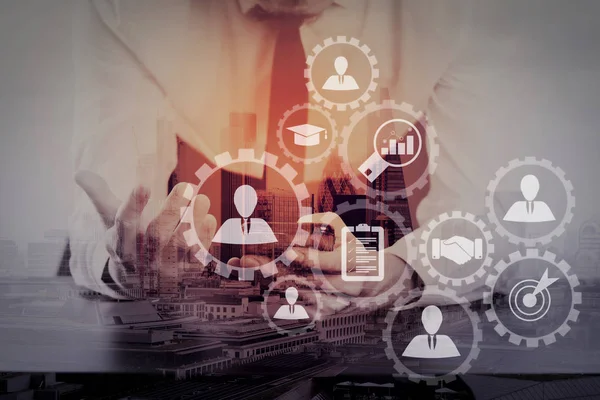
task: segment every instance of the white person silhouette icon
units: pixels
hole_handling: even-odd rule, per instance
[[[428,335],[419,335],[413,338],[401,356],[415,358],[427,358],[432,359],[458,357],[460,354],[456,346],[450,337],[437,334],[441,326],[443,319],[441,310],[437,306],[430,305],[423,310],[422,315],[422,323]]]
[[[252,245],[278,242],[272,230],[265,220],[258,218],[249,218],[255,210],[258,201],[258,197],[254,188],[248,185],[242,185],[236,191],[234,195],[234,203],[241,218],[230,218],[220,227],[213,238],[213,242],[229,244],[233,244]]]
[[[348,61],[344,56],[339,56],[334,60],[334,65],[337,75],[333,75],[329,77],[323,85],[322,89],[336,91],[347,91],[360,89],[354,77],[345,74],[348,68]]]
[[[529,174],[523,177],[520,184],[520,188],[525,201],[518,201],[513,204],[507,212],[503,219],[504,221],[517,222],[541,222],[554,221],[555,218],[549,206],[543,201],[535,201],[540,188],[540,184],[538,178],[534,175]]]
[[[294,287],[288,287],[285,292],[286,301],[288,302],[288,305],[282,305],[277,311],[273,318],[276,319],[293,320],[302,319],[306,319],[310,318],[304,307],[300,305],[295,304],[298,298],[298,290]]]

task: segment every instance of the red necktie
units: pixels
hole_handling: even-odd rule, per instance
[[[266,150],[271,153],[283,158],[284,155],[279,146],[277,136],[278,123],[286,111],[299,104],[305,104],[308,100],[308,93],[304,76],[304,70],[306,66],[306,58],[299,31],[303,18],[296,16],[281,16],[270,22],[277,31],[277,36],[274,50],[271,77],[271,83],[267,143]],[[268,188],[278,187],[277,182],[281,183],[268,167],[266,176]],[[306,123],[308,116],[307,109],[299,110],[295,115]],[[293,164],[300,177],[303,177],[302,164]],[[291,159],[284,161],[290,163]]]

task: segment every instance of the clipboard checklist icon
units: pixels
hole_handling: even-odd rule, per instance
[[[360,224],[355,227],[344,227],[341,232],[342,236],[341,240],[342,254],[342,279],[345,281],[382,281],[384,278],[384,232],[383,228],[378,226],[372,227],[366,224]]]

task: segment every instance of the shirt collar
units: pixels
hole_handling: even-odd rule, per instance
[[[364,10],[364,4],[365,0],[334,0],[330,6],[336,6],[348,9],[352,11],[360,11]],[[242,14],[246,14],[256,6],[259,2],[259,0],[238,0]]]

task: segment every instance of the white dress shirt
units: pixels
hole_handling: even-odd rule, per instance
[[[150,203],[144,213],[146,220],[159,209],[166,196],[167,179],[177,163],[175,133],[208,159],[224,151],[237,152],[241,142],[228,131],[230,112],[254,113],[257,117],[257,137],[241,139],[259,153],[265,149],[272,59],[275,34],[264,24],[245,15],[254,3],[250,1],[130,0],[126,1],[92,0],[81,5],[75,19],[75,54],[77,87],[73,150],[75,170],[91,170],[102,176],[119,198],[124,199],[136,183],[145,183],[151,190]],[[414,2],[345,0],[333,2],[317,17],[307,21],[301,28],[301,37],[307,54],[326,38],[341,35],[358,38],[369,45],[377,58],[380,74],[378,90],[371,99],[376,101],[382,98],[381,90],[387,90],[394,100],[407,102],[426,111],[436,126],[442,147],[436,174],[432,176],[431,191],[417,211],[420,224],[438,213],[460,205],[463,210],[479,213],[483,205],[482,197],[476,202],[475,190],[480,195],[498,164],[482,162],[490,156],[480,151],[485,145],[481,132],[475,132],[479,118],[463,118],[468,113],[478,116],[472,96],[485,68],[477,69],[468,63],[466,49],[478,48],[469,33],[473,11],[468,2]],[[100,280],[108,255],[101,239],[104,229],[87,195],[77,187],[74,211],[70,222],[72,254],[71,271],[77,283],[110,295],[117,295]],[[315,164],[305,169],[306,179],[320,175],[323,165]],[[364,149],[357,145],[348,157],[363,157]],[[170,127],[157,129],[158,119],[169,121]],[[398,256],[405,258],[404,251],[397,250]]]

